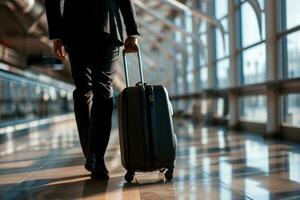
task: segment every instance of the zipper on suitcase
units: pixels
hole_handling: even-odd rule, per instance
[[[149,136],[150,145],[151,153],[151,162],[152,166],[158,158],[158,141],[157,124],[156,113],[154,89],[153,86],[149,85],[150,86],[145,86],[146,95],[147,101],[147,109],[148,115],[147,113],[148,118]]]
[[[151,161],[152,159],[149,135],[150,135],[149,132],[148,115],[147,102],[147,97],[146,93],[145,88],[144,86],[138,86],[141,100],[140,102],[141,102],[143,121],[145,145],[145,151],[146,155],[145,164],[146,168],[151,169],[152,167],[152,163]]]

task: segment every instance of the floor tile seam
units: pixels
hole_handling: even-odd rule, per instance
[[[46,164],[50,161],[47,161],[41,165],[36,169],[35,168],[35,171],[29,173],[29,174],[25,176],[22,180],[15,184],[12,188],[7,191],[7,192],[11,192],[12,191],[17,187],[24,182],[35,173],[36,173],[36,171],[37,170],[41,170],[45,165],[48,165]]]
[[[224,182],[218,177],[216,177],[216,181],[217,180],[224,186],[225,186],[230,189],[234,192],[244,197],[245,197],[250,200],[255,200],[248,195],[249,194],[243,193],[240,191],[235,189],[230,185]],[[201,171],[202,173],[207,175],[211,177],[213,175],[209,173],[202,170]]]

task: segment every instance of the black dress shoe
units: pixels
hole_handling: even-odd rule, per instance
[[[86,161],[84,164],[85,169],[90,172],[91,172],[92,167],[90,165],[90,163],[89,165]]]
[[[100,159],[95,162],[95,167],[91,169],[91,178],[95,180],[105,180],[109,179],[109,173],[107,169],[105,164],[104,159]]]
[[[84,164],[85,169],[90,172],[96,167],[96,159],[94,155],[90,155],[92,156],[89,156],[86,160]]]
[[[92,171],[90,177],[92,178],[90,179],[97,180],[107,180],[109,179],[109,175],[108,171],[105,171],[104,169],[100,169],[98,170]]]

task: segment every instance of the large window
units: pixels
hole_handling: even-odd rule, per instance
[[[243,81],[245,84],[250,83],[262,82],[265,80],[266,70],[266,53],[265,44],[260,44],[258,45],[248,49],[244,50],[242,54],[243,60],[242,64],[243,68],[242,72],[243,77]]]
[[[281,40],[281,54],[282,60],[281,64],[283,72],[283,78],[292,78],[300,76],[300,37],[300,18],[299,11],[298,7],[300,6],[300,1],[296,0],[281,0],[278,4],[281,12],[280,13],[278,21],[282,22],[281,23],[280,31],[282,36]]]
[[[286,27],[283,27],[286,29],[290,29],[295,27],[299,25],[300,23],[300,14],[299,16],[300,1],[298,0],[279,0],[282,2],[285,15],[286,15]]]
[[[278,0],[278,21],[280,25],[279,28],[279,34],[281,37],[279,41],[280,46],[279,50],[279,54],[281,62],[282,78],[285,79],[300,77],[300,17],[299,12],[300,0]],[[282,123],[289,126],[293,126],[300,127],[300,93],[292,93],[283,96],[281,100],[282,100],[282,112],[283,110],[282,119]]]
[[[202,101],[201,99],[201,112],[203,115],[208,113],[208,100],[207,99],[203,99]]]
[[[228,111],[227,107],[228,108],[226,104],[228,102],[224,100],[226,99],[222,97],[218,97],[220,98],[215,99],[215,104],[217,105],[215,105],[217,109],[216,110],[215,117],[220,118],[225,118],[223,117],[227,118],[228,116]]]
[[[194,79],[194,75],[193,71],[195,66],[197,69],[196,63],[194,63],[193,54],[193,40],[191,36],[185,38],[185,44],[188,56],[187,61],[186,71],[187,89],[186,87],[187,91],[185,92],[191,93],[195,91]],[[189,12],[188,11],[185,15],[185,22],[183,23],[186,31],[191,32],[193,31],[193,25],[192,27],[193,22],[191,13]]]
[[[263,11],[262,11],[264,8],[264,4],[262,0],[260,6],[261,11],[259,16],[257,16],[255,11],[251,4],[247,2],[242,3],[240,13],[241,11],[241,19],[242,47],[247,47],[254,44],[259,42],[263,39],[265,39],[265,22],[264,24],[265,19],[265,15]],[[260,17],[261,21],[258,21]]]
[[[28,77],[25,75],[18,75],[5,72],[0,70],[0,127],[3,127],[20,122],[37,119],[42,117],[46,117],[69,113],[73,111],[72,94],[73,87],[68,84],[64,84],[48,77],[44,79],[39,77],[32,73],[27,72]],[[6,65],[1,63],[0,63],[0,65]]]
[[[208,84],[208,66],[207,68],[208,62],[208,55],[207,32],[207,23],[205,22],[201,22],[199,26],[199,39],[201,43],[202,47],[199,48],[199,65],[200,63],[199,72],[201,74],[197,74],[195,75],[200,76],[200,88],[204,89],[207,88]]]
[[[200,70],[200,76],[201,84],[202,88],[207,88],[208,84],[208,67],[206,66],[202,66]]]
[[[241,71],[241,84],[251,84],[265,81],[266,77],[266,61],[265,28],[266,28],[265,23],[264,0],[259,0],[259,8],[255,7],[246,1],[240,1],[237,12],[239,17],[238,19],[239,21],[238,25],[239,31],[239,42],[240,52],[239,57],[241,61],[240,63]]]
[[[219,88],[223,88],[228,87],[230,83],[230,78],[229,80],[230,74],[230,69],[229,62],[229,58],[226,58],[222,60],[217,62],[216,66],[217,80],[217,85]]]
[[[218,118],[227,117],[229,108],[228,99],[239,99],[238,103],[230,109],[234,114],[239,109],[239,120],[248,122],[273,123],[274,118],[267,116],[268,109],[279,109],[276,107],[267,106],[267,99],[273,94],[267,91],[269,87],[263,87],[264,82],[268,81],[267,77],[275,78],[273,86],[279,84],[281,88],[288,88],[288,91],[278,90],[278,95],[271,98],[281,98],[281,110],[279,110],[282,124],[300,127],[300,94],[295,92],[295,87],[289,84],[291,80],[296,82],[300,75],[300,16],[299,12],[300,0],[277,0],[277,5],[272,4],[267,0],[256,0],[252,1],[242,0],[212,0],[210,1],[198,1],[199,5],[187,0],[186,4],[194,9],[213,17],[218,23],[211,24],[205,20],[185,20],[192,27],[182,23],[178,24],[189,32],[193,32],[200,42],[199,49],[194,46],[196,40],[179,33],[180,37],[175,40],[186,49],[187,57],[178,57],[179,65],[177,79],[179,94],[194,91],[198,92],[209,87],[208,91],[213,101],[201,98],[197,99],[201,102],[202,114],[211,114],[210,111],[215,111],[214,116]],[[278,50],[275,57],[272,51],[267,52],[267,45]],[[187,106],[182,105],[182,110],[186,111]],[[268,27],[268,22],[277,24]],[[273,16],[277,16],[277,20],[273,22]],[[267,62],[273,65],[267,67]],[[236,86],[230,84],[238,82]],[[222,30],[218,25],[222,24]],[[235,122],[235,118],[229,118]],[[219,95],[223,96],[226,98],[220,98]]]
[[[284,107],[283,106],[284,112],[284,117],[283,122],[288,125],[300,127],[300,93],[296,93],[298,94],[290,94],[283,97],[283,101]]]
[[[222,33],[220,29],[216,27],[214,30],[215,42],[214,54],[215,56],[215,63],[214,67],[216,67],[216,69],[217,87],[222,88],[230,87],[229,86],[230,82],[229,76],[230,78],[229,65],[229,45],[228,24],[228,0],[215,0],[214,3],[214,8],[215,18],[220,21],[225,32]]]
[[[256,95],[254,96],[249,96],[241,97],[240,100],[240,116],[241,120],[245,121],[262,122],[266,122],[267,118],[266,98],[266,96],[262,95]]]
[[[290,78],[299,77],[300,75],[300,31],[298,31],[287,35],[286,37],[287,55],[287,77]]]

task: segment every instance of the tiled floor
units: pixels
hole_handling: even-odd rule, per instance
[[[142,199],[156,200],[181,199],[193,200],[204,199],[257,199],[261,200],[276,199],[300,199],[300,146],[277,141],[265,141],[257,135],[245,134],[223,130],[215,127],[196,127],[188,121],[176,121],[175,125],[178,142],[175,176],[173,182],[164,182],[164,175],[156,172],[137,175],[133,184],[126,184],[123,178],[125,172],[121,166],[117,129],[113,130],[106,158],[111,177],[107,182],[90,180],[89,175],[82,166],[83,160],[77,137],[75,122],[71,121],[56,124],[43,131],[36,131],[0,144],[0,199],[97,199],[114,200],[125,199],[129,200]]]

